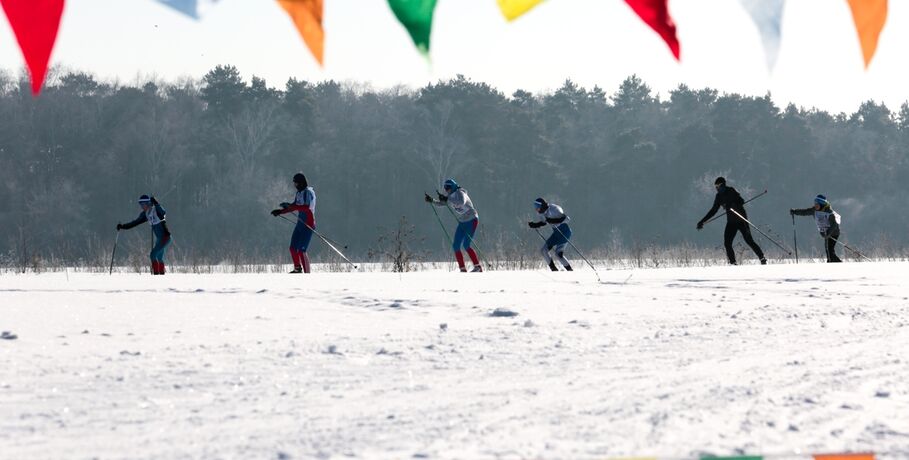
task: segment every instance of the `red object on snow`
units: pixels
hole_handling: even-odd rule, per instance
[[[642,20],[661,36],[669,47],[676,60],[680,60],[680,46],[676,32],[676,27],[669,13],[668,6],[668,0],[624,0]]]
[[[0,0],[0,4],[4,10],[21,49],[31,76],[31,83],[33,95],[39,95],[46,75],[51,53],[55,43],[64,6],[64,0]]]

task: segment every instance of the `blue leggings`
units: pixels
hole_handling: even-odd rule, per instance
[[[166,249],[169,245],[171,243],[172,239],[170,235],[165,235],[164,237],[158,238],[150,253],[150,258],[152,262],[164,262],[164,256]]]
[[[564,251],[566,246],[571,238],[572,232],[567,223],[562,223],[553,229],[553,233],[546,241],[541,249],[541,252],[547,264],[553,263],[550,251],[555,250],[555,255],[563,266],[568,267],[570,262],[564,256]]]
[[[466,250],[471,248],[471,246],[478,224],[478,219],[472,219],[474,220],[459,223],[455,233],[452,248],[454,252],[459,252],[462,248]]]
[[[298,222],[293,232],[290,245],[290,249],[303,252],[307,251],[313,235],[313,231],[302,222]]]
[[[562,223],[553,229],[553,233],[551,235],[546,241],[546,247],[549,249],[556,248],[558,252],[564,249],[572,235],[572,232],[567,223]]]

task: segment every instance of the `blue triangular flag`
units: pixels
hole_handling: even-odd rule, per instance
[[[784,4],[784,0],[740,0],[741,4],[747,10],[758,29],[760,33],[765,52],[766,62],[769,70],[773,70],[777,59],[781,38],[781,26]]]
[[[194,19],[198,20],[211,5],[219,0],[157,0],[158,2],[167,6],[181,13]]]

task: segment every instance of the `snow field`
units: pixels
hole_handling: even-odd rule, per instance
[[[19,336],[0,343],[0,457],[11,458],[589,458],[850,451],[882,451],[880,458],[909,458],[909,264],[855,263],[604,271],[602,284],[589,272],[385,273],[338,273],[309,275],[135,275],[61,274],[0,276],[0,328]],[[491,316],[494,310],[517,312],[517,316]]]

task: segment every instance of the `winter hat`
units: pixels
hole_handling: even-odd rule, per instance
[[[725,185],[726,184],[726,180],[723,176],[719,177],[715,180],[715,185],[719,185],[721,184]]]
[[[829,205],[829,202],[825,196],[821,194],[820,194],[816,196],[814,200],[815,204],[816,204],[822,207]]]
[[[140,204],[149,204],[151,203],[151,199],[148,195],[144,195],[144,194],[139,197],[138,202]]]
[[[538,209],[540,210],[544,210],[548,207],[548,203],[541,197],[537,198],[534,202],[534,206]]]
[[[299,172],[293,176],[293,183],[296,184],[300,184],[304,188],[308,187],[308,183],[306,178],[304,174]]]
[[[454,191],[460,188],[457,182],[453,179],[449,178],[444,181],[443,188],[447,190],[448,188],[452,191]]]

